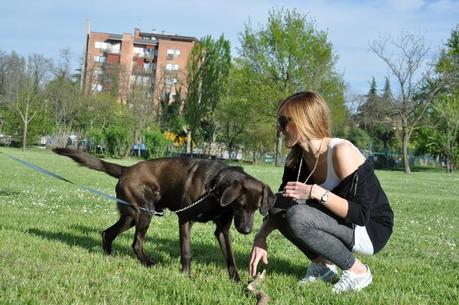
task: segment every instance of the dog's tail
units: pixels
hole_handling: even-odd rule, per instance
[[[93,156],[87,153],[78,150],[66,148],[54,148],[52,151],[60,155],[66,156],[71,158],[75,161],[81,165],[95,170],[102,171],[116,178],[120,177],[126,167],[116,164],[107,162]]]

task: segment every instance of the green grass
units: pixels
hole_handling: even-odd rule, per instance
[[[40,174],[0,154],[0,304],[226,304],[256,304],[255,298],[247,294],[242,284],[229,281],[223,258],[213,234],[214,227],[212,223],[194,225],[192,239],[193,258],[191,279],[180,273],[177,217],[173,215],[154,219],[147,236],[145,246],[147,254],[158,263],[152,268],[145,268],[139,264],[131,248],[133,230],[123,233],[114,243],[114,254],[109,257],[102,254],[100,232],[115,222],[118,214],[114,203],[98,197],[69,184]],[[297,284],[308,264],[307,259],[276,231],[269,238],[269,261],[267,277],[261,288],[272,297],[272,304],[458,304],[459,258],[457,246],[459,235],[459,175],[427,171],[418,171],[409,176],[397,171],[377,171],[379,178],[388,195],[395,213],[394,234],[385,249],[377,255],[361,259],[372,268],[375,283],[361,292],[336,296],[332,294],[330,285],[323,283],[301,286]],[[104,174],[79,167],[72,161],[43,150],[24,152],[14,149],[0,148],[1,151],[29,161],[79,183],[113,194],[116,180]],[[238,264],[244,284],[248,281],[247,267],[253,235],[245,236],[239,234],[233,229],[233,243]],[[259,165],[245,165],[246,171],[277,189],[283,169]],[[261,217],[257,214],[255,228],[261,223]],[[134,161],[116,160],[120,163],[129,164]]]

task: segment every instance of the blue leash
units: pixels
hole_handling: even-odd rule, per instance
[[[1,154],[3,154],[25,166],[43,174],[66,182],[77,186],[87,191],[109,200],[114,200],[119,203],[125,205],[132,207],[132,205],[128,202],[116,197],[102,192],[86,186],[69,180],[65,178],[47,170],[26,161],[22,160],[0,151]],[[152,212],[150,209],[142,208],[144,207],[139,207],[139,209],[148,213],[151,214],[163,215],[163,213]]]

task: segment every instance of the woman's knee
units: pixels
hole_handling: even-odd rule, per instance
[[[298,204],[288,209],[285,216],[285,220],[286,224],[290,231],[295,232],[298,230],[303,230],[307,228],[315,227],[314,218],[315,211],[310,206],[302,204]]]

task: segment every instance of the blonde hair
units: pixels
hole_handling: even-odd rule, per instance
[[[294,123],[301,137],[308,141],[312,139],[327,137],[330,137],[331,131],[330,110],[324,99],[318,94],[311,91],[302,91],[294,94],[282,101],[278,108],[277,113],[278,117],[281,112]],[[296,144],[292,149],[287,159],[287,166],[291,167],[295,165],[296,161],[300,159],[301,155],[301,148]]]

